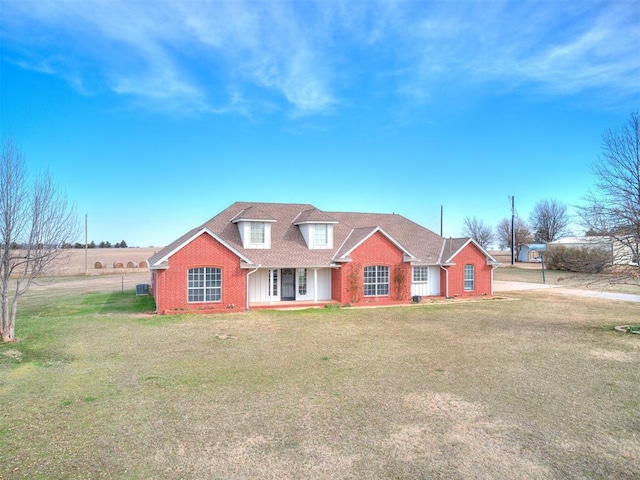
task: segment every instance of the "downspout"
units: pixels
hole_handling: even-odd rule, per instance
[[[494,273],[495,269],[499,266],[498,264],[494,264],[493,266],[492,264],[491,277],[491,296],[494,296]]]
[[[160,279],[159,270],[155,269],[151,269],[152,280],[152,294],[154,298],[155,310],[155,314],[165,313],[160,311],[158,302],[158,298],[164,299],[166,295],[165,288],[166,282],[164,278],[164,274]]]
[[[157,300],[156,300],[159,296],[159,287],[160,289],[157,272],[155,270],[153,271],[152,272],[152,290],[154,298],[155,309],[155,313],[158,314],[158,309]]]
[[[250,298],[249,295],[249,277],[258,270],[258,267],[247,273],[246,280],[246,311],[249,311]]]
[[[441,265],[440,268],[444,270],[445,272],[445,297],[448,298],[449,298],[449,281],[448,268],[445,267]]]

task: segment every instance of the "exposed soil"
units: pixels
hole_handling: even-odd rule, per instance
[[[137,270],[149,270],[144,268],[126,268],[129,261],[139,265],[143,262],[147,262],[151,256],[163,247],[151,247],[149,248],[96,248],[84,250],[85,249],[72,249],[66,252],[66,257],[55,273],[58,275],[77,275],[81,274],[96,275],[110,274],[114,273],[133,272]],[[96,262],[104,262],[107,268],[95,268]],[[122,263],[125,268],[113,268],[116,262]]]
[[[145,261],[162,247],[156,248],[103,248],[87,249],[86,254],[84,249],[72,249],[67,252],[63,261],[48,273],[46,277],[38,279],[29,289],[28,296],[45,294],[54,295],[75,291],[93,292],[127,290],[135,289],[137,284],[151,284],[151,276],[149,268],[114,268],[114,262],[120,262],[127,266],[128,261],[138,264]],[[106,263],[106,268],[95,268],[95,263],[99,261]],[[55,289],[51,289],[52,285],[55,285]]]

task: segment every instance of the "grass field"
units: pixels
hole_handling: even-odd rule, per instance
[[[574,288],[635,294],[640,294],[640,285],[618,284],[611,284],[607,275],[594,275],[552,270],[545,270],[544,280],[547,284],[560,286],[568,288]],[[501,281],[514,281],[534,283],[543,283],[543,276],[540,264],[518,264],[515,266],[501,266],[496,269],[494,273],[494,279]]]
[[[390,478],[536,478],[640,478],[640,335],[614,333],[613,325],[638,322],[640,304],[545,295],[541,292],[521,292],[503,299],[371,309],[330,309],[193,316],[154,316],[152,300],[90,278],[82,291],[64,288],[65,283],[43,286],[25,299],[17,324],[18,343],[0,346],[0,479],[99,478],[238,479],[255,478],[381,479]]]

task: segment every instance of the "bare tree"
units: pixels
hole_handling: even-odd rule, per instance
[[[567,212],[567,206],[561,202],[555,199],[546,200],[546,199],[536,203],[533,210],[530,215],[529,222],[534,232],[534,241],[539,243],[544,242],[551,242],[562,236],[567,234],[570,221]]]
[[[464,217],[462,232],[464,236],[470,237],[478,243],[482,248],[487,249],[494,239],[493,229],[489,225],[484,223],[485,222],[475,217]]]
[[[60,247],[65,243],[69,243],[77,235],[78,229],[74,209],[69,207],[65,196],[53,183],[51,175],[46,173],[32,181],[28,178],[26,167],[21,152],[10,137],[3,146],[0,164],[0,307],[2,318],[0,333],[1,341],[6,342],[15,341],[15,323],[19,298],[25,294],[35,279],[42,275],[67,253]]]
[[[505,218],[499,222],[496,228],[496,236],[500,249],[510,249],[512,245],[511,222],[509,219]],[[530,230],[525,221],[520,217],[516,217],[514,222],[515,240],[515,248],[524,243],[531,243],[533,240]]]
[[[577,208],[583,224],[591,233],[607,237],[612,244],[614,268],[609,280],[613,283],[629,283],[640,285],[639,245],[640,241],[640,118],[637,112],[633,112],[626,123],[616,130],[607,129],[602,137],[601,154],[591,170],[597,179],[595,185],[585,198],[585,204]]]

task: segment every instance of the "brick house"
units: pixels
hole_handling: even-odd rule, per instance
[[[202,225],[188,232],[149,258],[152,277],[152,289],[158,313],[233,311],[296,305],[319,305],[331,303],[358,305],[406,304],[424,297],[451,297],[490,296],[493,292],[493,269],[498,263],[472,239],[446,239],[400,215],[363,213],[325,212],[306,204],[259,203],[236,202]]]

